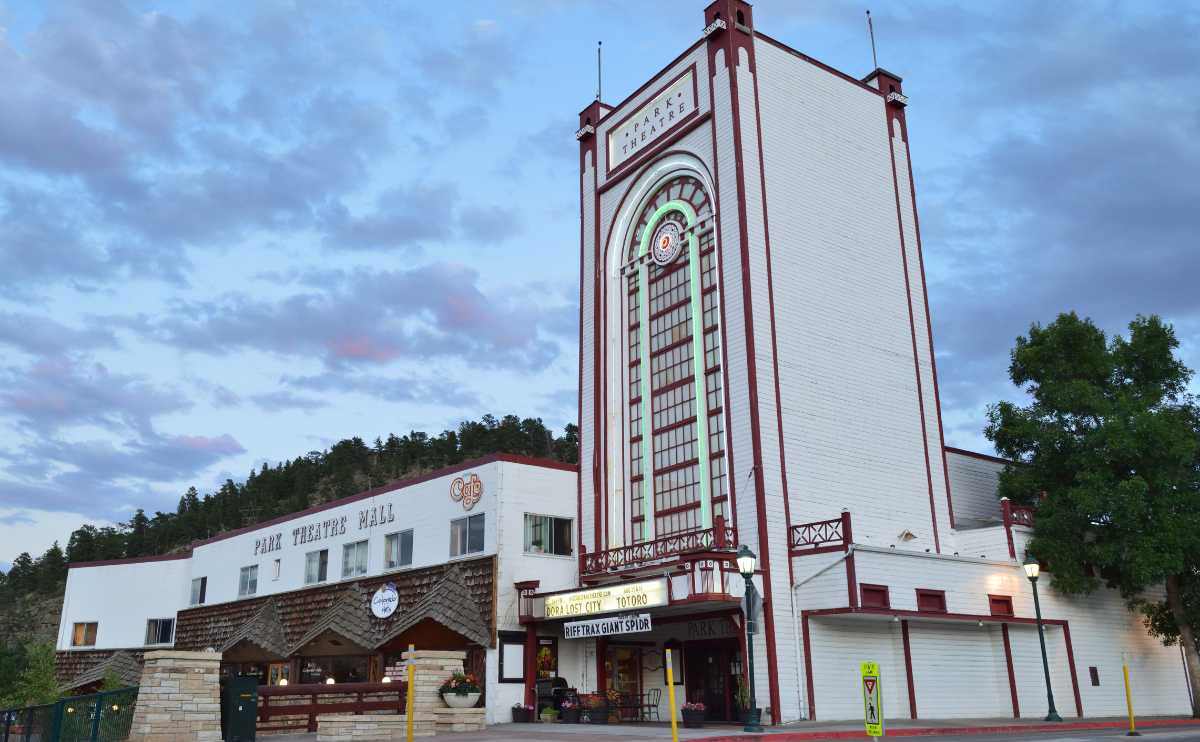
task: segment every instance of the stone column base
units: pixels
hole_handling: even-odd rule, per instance
[[[318,719],[317,742],[388,742],[406,739],[407,716],[403,715],[319,715]],[[436,732],[436,726],[433,720],[422,720],[419,715],[414,721],[414,737],[433,737]]]
[[[449,732],[482,731],[485,727],[485,708],[470,708],[464,709],[448,708],[434,709],[434,716],[436,720],[436,730],[439,735]]]

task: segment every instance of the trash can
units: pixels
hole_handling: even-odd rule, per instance
[[[221,688],[221,711],[222,733],[224,742],[244,742],[255,740],[258,696],[258,678],[252,677],[230,677],[223,680]]]

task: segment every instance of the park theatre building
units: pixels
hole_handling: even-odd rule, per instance
[[[666,714],[665,650],[674,649],[678,703],[703,700],[713,720],[737,718],[747,673],[742,580],[731,559],[734,547],[747,544],[758,555],[757,590],[762,599],[754,684],[769,721],[860,718],[859,663],[879,663],[885,717],[1041,717],[1046,700],[1030,587],[1020,566],[1034,512],[996,500],[997,458],[945,447],[901,78],[880,68],[861,79],[839,72],[757,31],[748,3],[720,0],[705,9],[700,39],[620,104],[590,103],[579,116],[581,464],[577,469],[498,457],[193,546],[191,552],[154,561],[71,567],[59,643],[63,677],[96,677],[96,663],[122,649],[128,663],[152,639],[190,648],[218,647],[232,670],[300,681],[391,673],[401,644],[467,648],[487,679],[489,719],[500,722],[511,704],[531,695],[534,677],[555,676],[582,692],[609,689],[640,697]],[[1042,584],[1051,684],[1063,716],[1123,713],[1121,662],[1129,662],[1140,714],[1182,713],[1190,707],[1181,656],[1153,640],[1115,592],[1068,599]],[[395,613],[377,619],[370,599],[384,583],[396,588]],[[325,578],[307,587],[311,569]]]

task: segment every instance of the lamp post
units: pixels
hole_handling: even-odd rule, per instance
[[[750,733],[759,733],[763,731],[755,698],[754,667],[754,634],[756,633],[755,622],[753,618],[755,588],[752,580],[756,567],[756,556],[744,543],[737,552],[736,559],[738,570],[745,580],[745,592],[746,606],[745,610],[747,657],[747,678],[749,694],[749,707],[746,711],[746,719],[743,731]]]
[[[1040,568],[1039,562],[1026,551],[1026,558],[1023,564],[1023,568],[1032,586],[1035,608],[1035,614],[1048,700],[1048,713],[1044,721],[1053,722],[1062,722],[1061,718],[1056,711],[1050,677],[1044,635],[1043,624],[1037,587],[1037,581],[1039,576]]]

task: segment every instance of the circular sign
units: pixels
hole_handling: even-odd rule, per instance
[[[379,588],[373,595],[371,601],[371,610],[373,615],[377,618],[384,619],[389,617],[397,610],[399,599],[398,593],[393,583],[387,583]]]
[[[680,225],[673,221],[666,221],[655,231],[652,243],[652,259],[659,265],[665,265],[676,259],[680,253],[683,242]]]

